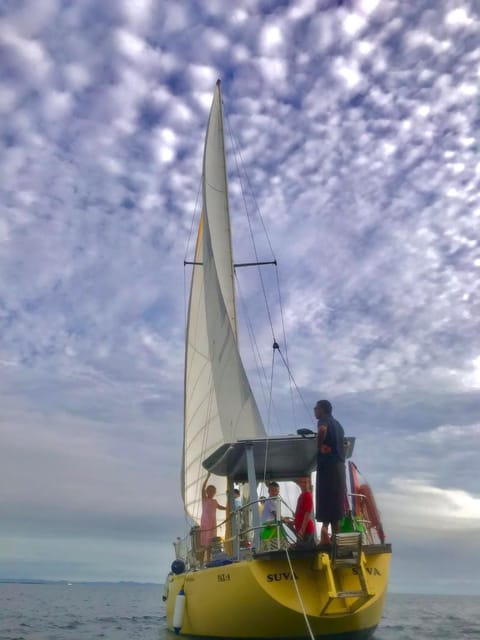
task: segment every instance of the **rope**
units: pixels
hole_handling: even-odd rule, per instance
[[[260,350],[256,339],[252,321],[249,314],[241,288],[240,282],[236,273],[235,278],[238,297],[242,308],[242,311],[251,345],[253,357],[256,365],[256,369],[265,406],[268,408],[269,403],[265,387],[268,385],[268,382]],[[263,372],[263,377],[259,374]]]
[[[189,233],[185,250],[183,275],[184,303],[184,334],[186,339],[187,335],[188,311],[189,298],[188,291],[188,284],[186,270],[186,263],[189,251],[191,239],[193,232],[194,224],[198,209],[198,204],[202,187],[202,181],[200,178],[194,207],[192,215]],[[186,540],[189,535],[189,530],[191,526],[191,519],[184,510],[184,540]]]
[[[280,315],[282,327],[283,339],[285,347],[285,353],[286,361],[288,364],[288,354],[286,334],[284,318],[283,307],[280,285],[279,279],[278,268],[276,268],[275,271],[278,296],[279,301]],[[291,377],[289,376],[290,397],[291,397],[292,414],[294,423],[296,422],[295,407]],[[278,344],[277,347],[279,349]]]
[[[283,362],[298,394],[302,402],[307,413],[310,417],[312,424],[315,424],[314,418],[312,418],[309,410],[304,399],[296,382],[288,364],[279,347],[277,347]]]
[[[258,253],[253,232],[251,217],[249,211],[247,204],[240,166],[238,161],[238,157],[243,168],[244,165],[239,146],[233,134],[228,117],[227,118],[227,125],[233,148],[235,162],[239,178],[242,196],[246,213],[250,236],[256,261],[259,262]],[[260,267],[257,267],[268,318],[273,339],[275,342],[275,336],[273,327],[273,323],[268,304],[265,285]],[[249,181],[248,174],[244,171],[250,191],[251,197],[253,198],[258,215],[263,227],[268,244],[273,257],[276,260],[259,208],[254,196],[252,187]]]
[[[245,169],[239,143],[233,134],[228,115],[225,115],[228,132],[231,140],[236,167],[239,178],[243,202],[246,213],[251,240],[255,257],[257,262],[259,261],[257,249],[253,232],[251,216],[248,207],[245,193],[243,175],[249,190],[249,193],[253,201],[255,210],[260,221],[270,251],[276,262],[276,260],[269,236],[248,175]],[[265,284],[260,267],[258,267],[258,272],[265,304],[267,314],[274,345],[274,349],[277,348],[281,356],[289,376],[289,381],[293,420],[296,421],[294,397],[293,390],[296,390],[313,424],[314,421],[296,383],[289,367],[285,326],[277,263],[275,266],[275,273],[278,296],[283,337],[285,348],[285,358],[283,355],[277,343],[271,314],[268,303]],[[270,398],[268,408],[268,421],[270,424],[270,414],[272,402],[273,368],[272,364],[272,372],[270,386]]]
[[[256,211],[257,211],[271,254],[275,259],[275,256],[266,227],[263,220],[257,201],[255,197],[255,194],[248,176],[248,173],[244,170],[245,177],[249,187],[251,196],[254,202]],[[226,117],[229,134],[233,143],[234,153],[237,147],[238,153],[242,166],[244,167],[243,159],[242,158],[239,145],[235,137],[232,132],[228,115]],[[236,163],[238,169],[238,163],[235,157]],[[243,195],[243,188],[242,193]],[[239,173],[240,176],[240,170]]]
[[[184,329],[185,339],[187,339],[188,319],[188,311],[189,299],[188,286],[192,279],[187,280],[186,263],[189,256],[190,245],[198,210],[198,206],[202,187],[202,180],[200,179],[199,181],[195,203],[191,219],[190,228],[185,249],[183,278],[184,280]],[[190,518],[185,511],[184,516],[185,530],[186,532],[191,525]],[[198,506],[197,511],[196,518],[199,519],[198,510]]]
[[[198,203],[202,186],[202,181],[200,180],[192,216],[190,228],[186,246],[185,250],[184,263],[184,324],[185,334],[186,336],[187,324],[187,315],[188,311],[187,306],[187,289],[186,268],[185,270],[190,244],[190,243],[193,232],[194,223],[196,218]]]
[[[244,168],[244,164],[239,145],[233,133],[228,116],[226,118],[229,135],[231,139],[235,162],[240,183],[242,197],[247,218],[251,241],[256,261],[259,262],[259,258],[253,230],[251,217],[247,202],[244,185],[244,178],[254,203],[254,208],[260,221],[271,254],[275,261],[275,268],[277,287],[278,292],[279,289],[278,269],[274,252],[260,209],[247,173]],[[266,486],[266,473],[268,458],[269,441],[268,434],[271,429],[271,425],[273,398],[273,375],[275,355],[275,350],[278,346],[273,325],[273,322],[268,302],[265,283],[260,266],[257,269],[262,291],[267,316],[273,341],[273,351],[267,406],[267,437],[264,460],[263,481]],[[265,382],[267,382],[266,370],[263,366],[257,344],[254,337],[253,329],[250,323],[247,324],[252,341],[258,352],[262,370],[264,370]],[[286,338],[282,307],[281,302],[281,297],[279,294],[281,319],[282,317],[283,337],[286,343]],[[261,386],[266,401],[267,399],[262,383]]]
[[[274,375],[275,353],[275,349],[279,347],[276,342],[274,342],[272,352],[271,370],[270,375],[269,401],[268,408],[268,425],[270,425],[273,396],[273,379]]]
[[[305,621],[306,626],[308,630],[311,640],[315,640],[315,637],[311,628],[301,595],[298,586],[288,550],[289,549],[285,549],[286,555],[290,569],[290,573],[292,577],[294,584],[298,600],[300,604]]]

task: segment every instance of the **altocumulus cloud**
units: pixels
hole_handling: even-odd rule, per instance
[[[193,212],[197,212],[204,130],[215,79],[223,78],[230,167],[245,167],[229,181],[237,258],[251,259],[246,223],[238,215],[246,203],[253,215],[259,207],[279,263],[289,359],[308,408],[320,396],[328,395],[348,432],[358,436],[356,459],[376,490],[395,552],[391,587],[400,589],[480,591],[478,556],[470,535],[480,528],[474,453],[479,447],[480,376],[478,199],[480,172],[477,149],[479,12],[474,2],[402,2],[304,0],[279,4],[244,0],[232,9],[216,2],[84,2],[71,5],[51,1],[3,3],[0,30],[0,146],[2,162],[0,238],[0,385],[2,545],[6,576],[161,580],[170,560],[171,539],[185,528],[177,482],[180,462],[186,275],[182,268]],[[308,413],[290,414],[284,379],[277,384],[277,428],[286,433],[312,422]],[[271,333],[261,312],[252,318],[263,362],[271,360]],[[241,299],[259,309],[252,275],[238,273]],[[435,561],[454,541],[457,557],[453,569]],[[270,247],[260,240],[258,253],[270,258]],[[275,333],[282,335],[281,317],[273,315]],[[255,358],[246,350],[245,360],[253,370]],[[276,279],[266,274],[271,297]],[[262,229],[257,217],[252,215],[254,231]]]

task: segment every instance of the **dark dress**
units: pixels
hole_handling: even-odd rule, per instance
[[[338,522],[345,514],[346,490],[344,432],[342,425],[331,415],[320,418],[317,426],[326,425],[327,429],[326,436],[323,444],[331,450],[326,453],[318,452],[317,463],[316,490],[316,520],[320,522]]]

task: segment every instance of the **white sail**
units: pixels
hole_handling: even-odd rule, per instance
[[[206,135],[203,171],[203,210],[197,240],[191,287],[187,329],[185,376],[183,494],[186,511],[194,520],[199,521],[201,514],[201,486],[206,474],[201,462],[225,442],[233,442],[239,439],[265,436],[265,431],[238,351],[234,281],[224,144],[223,121],[220,87],[217,82]],[[216,478],[212,480],[220,494],[225,486],[225,479]]]

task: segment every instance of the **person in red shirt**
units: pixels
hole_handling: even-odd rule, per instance
[[[302,492],[298,498],[293,523],[294,529],[297,536],[297,542],[295,546],[298,548],[311,548],[315,546],[315,527],[313,519],[313,503],[312,488],[310,476],[306,476],[297,479],[296,481]]]

